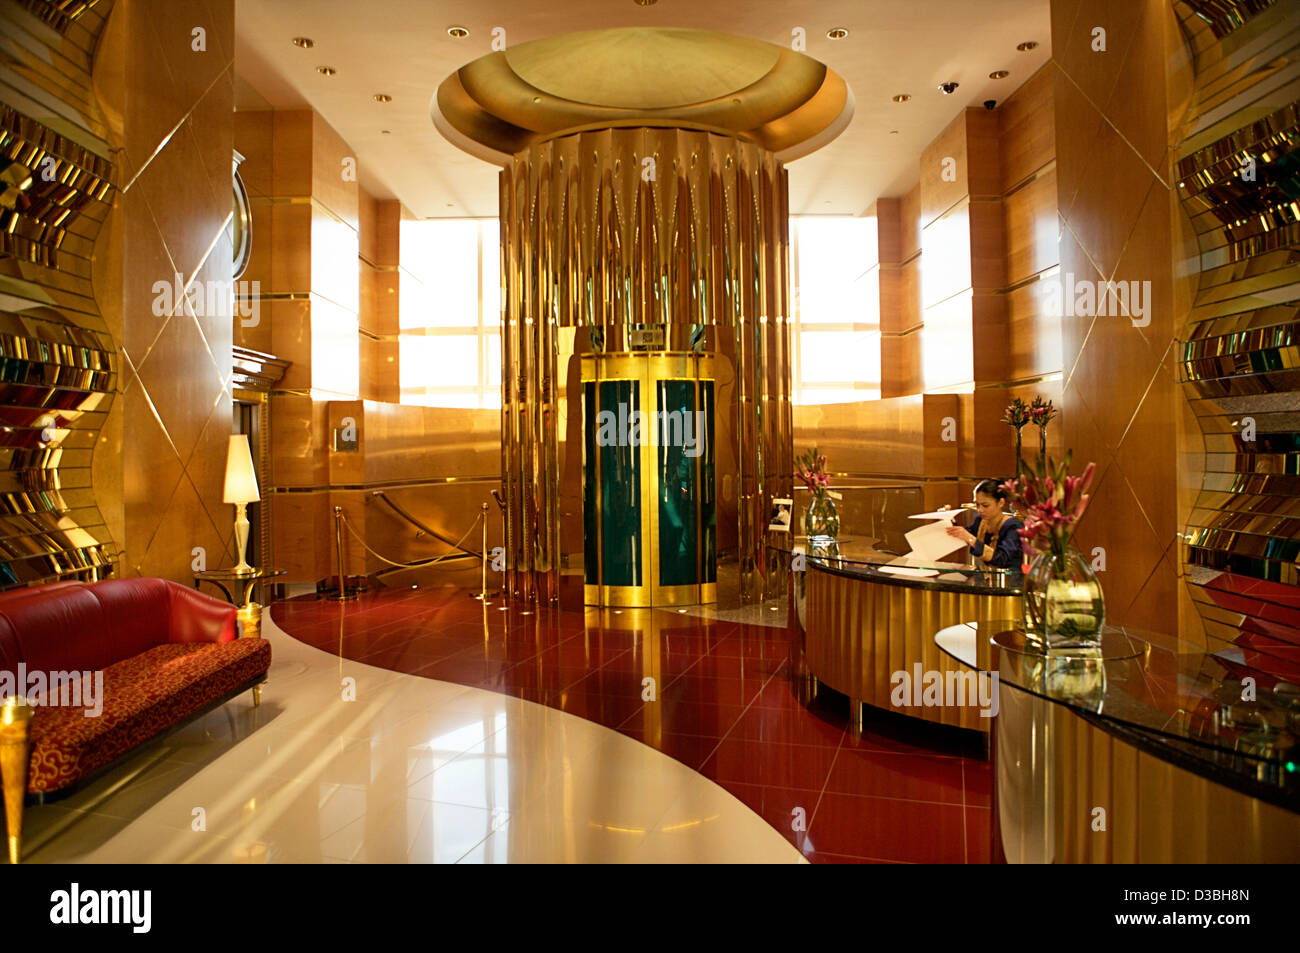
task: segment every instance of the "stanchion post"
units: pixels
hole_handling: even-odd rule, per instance
[[[336,601],[346,601],[355,596],[348,596],[345,585],[345,572],[343,540],[343,526],[344,514],[342,506],[334,506],[336,554],[338,574],[338,591],[337,595],[330,597]]]
[[[482,562],[482,584],[481,599],[486,606],[487,602],[486,582],[487,562],[487,526],[488,506],[487,502],[483,502],[481,509],[482,532],[481,536],[482,540],[481,548]]]

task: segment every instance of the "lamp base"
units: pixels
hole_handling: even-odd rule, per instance
[[[254,567],[250,566],[246,560],[247,545],[250,531],[250,524],[247,518],[245,503],[236,503],[235,533],[237,552],[239,559],[234,571],[242,574],[254,571]]]

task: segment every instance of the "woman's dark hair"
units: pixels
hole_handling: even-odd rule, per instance
[[[988,478],[983,480],[976,485],[975,490],[975,494],[984,494],[1000,501],[1008,501],[1009,495],[1003,487],[1003,482],[996,479]]]

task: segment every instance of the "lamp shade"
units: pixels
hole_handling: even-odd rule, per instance
[[[226,469],[223,502],[236,504],[260,501],[260,496],[247,436],[242,434],[230,436]]]

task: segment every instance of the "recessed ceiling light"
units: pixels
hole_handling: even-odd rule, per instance
[[[376,103],[388,103],[392,101],[391,95],[379,93],[374,95],[372,98]]]
[[[324,76],[332,76],[336,74],[336,70],[332,67],[326,66],[317,66],[317,72]]]
[[[735,105],[740,105],[742,101],[738,98],[733,98],[732,100],[732,104]]]
[[[381,130],[381,134],[386,135],[392,134],[390,130],[384,129],[386,130]]]
[[[838,27],[832,29],[827,32],[827,37],[833,40],[837,40],[845,38],[849,35],[849,31],[846,28]]]
[[[1018,51],[1025,52],[1031,51],[1039,45],[1037,41],[1024,41],[1026,42],[1019,43],[1016,48]]]
[[[469,29],[459,26],[452,26],[446,29],[447,34],[453,38],[459,39],[469,37]]]
[[[910,100],[911,98],[910,94],[899,94],[892,97],[892,101],[896,103],[904,103]]]
[[[646,6],[655,5],[659,0],[635,0],[637,5]]]
[[[536,96],[532,98],[532,102],[535,104],[539,104],[541,102],[541,98]]]
[[[989,74],[989,78],[997,80],[1005,78],[1009,75],[1009,71],[1005,70],[995,70]]]
[[[899,130],[890,130],[889,134],[893,135],[899,133]]]
[[[291,42],[292,42],[294,46],[305,49],[309,49],[314,47],[314,41],[307,37],[294,37]]]

